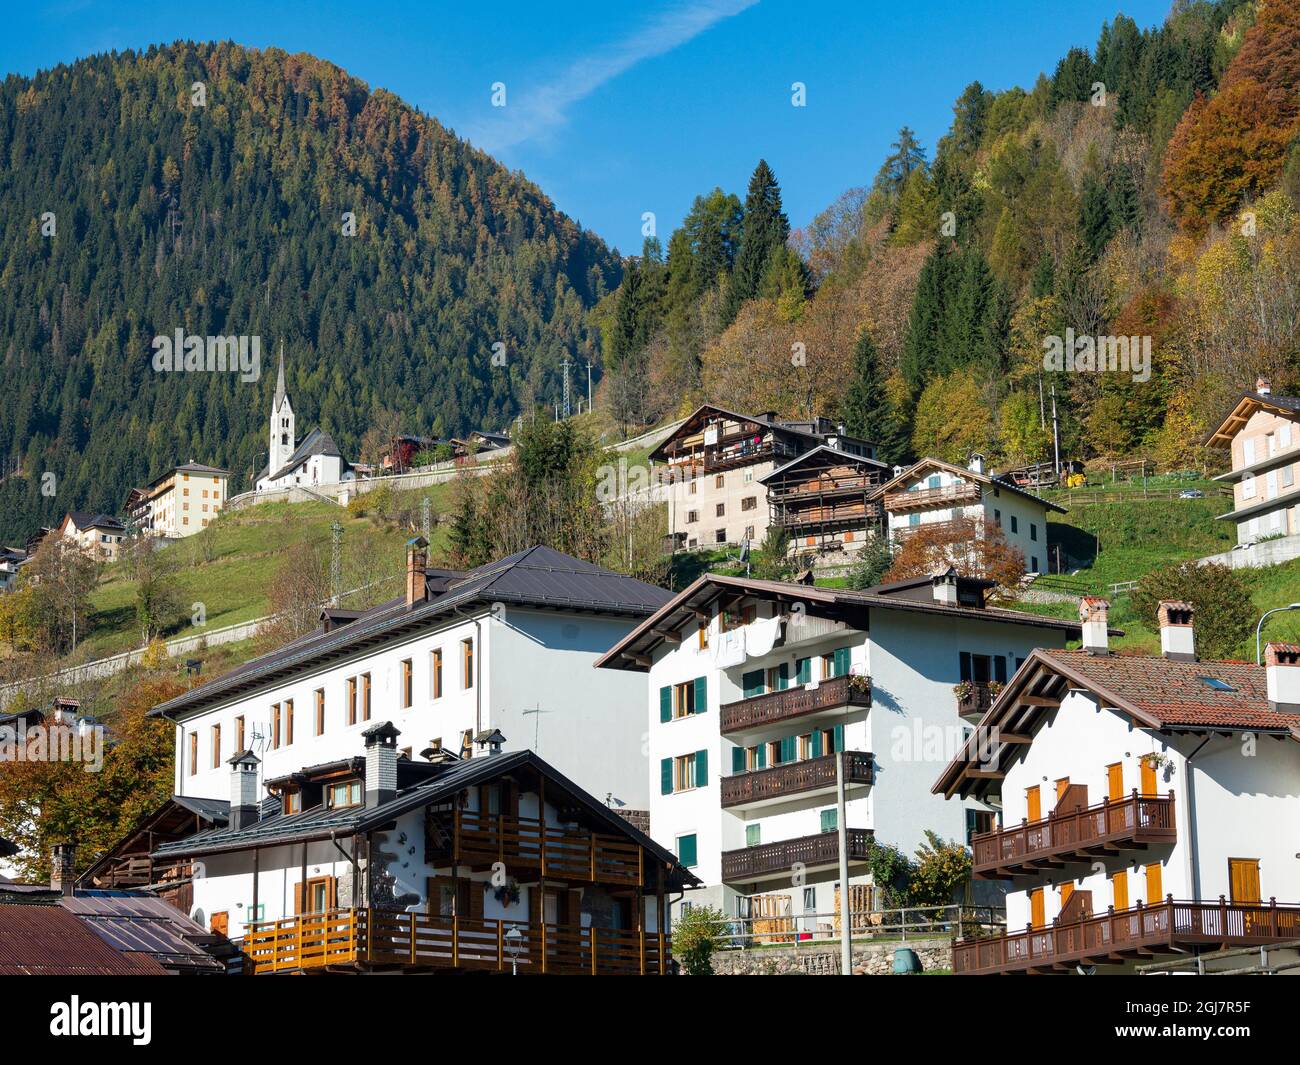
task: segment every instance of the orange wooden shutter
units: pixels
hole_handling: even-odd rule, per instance
[[[1062,778],[1056,781],[1056,800],[1058,804],[1069,787],[1070,782],[1068,777]]]
[[[338,904],[338,878],[332,876],[327,879],[327,891],[326,910],[333,910],[337,908]]]
[[[1122,763],[1115,763],[1107,767],[1108,795],[1109,800],[1116,801],[1123,798],[1123,770]]]
[[[214,934],[218,934],[224,936],[228,935],[228,910],[211,914],[210,931]]]
[[[1071,881],[1062,884],[1060,888],[1061,904],[1063,910],[1066,906],[1074,891],[1074,885]]]
[[[1036,785],[1026,790],[1027,814],[1027,819],[1032,822],[1041,819],[1041,796],[1039,786]]]
[[[294,885],[294,915],[302,915],[304,911],[304,891],[305,885],[299,883]]]
[[[1146,865],[1145,869],[1146,883],[1146,901],[1148,905],[1153,905],[1163,900],[1164,896],[1162,888],[1162,868],[1159,862]]]
[[[1260,895],[1259,862],[1254,859],[1229,859],[1231,901],[1235,903],[1260,903]]]
[[[1156,766],[1150,757],[1141,759],[1141,793],[1145,796],[1155,796],[1157,792],[1157,777]]]
[[[1112,877],[1113,906],[1116,911],[1127,910],[1129,905],[1127,870],[1119,870]]]
[[[1030,898],[1031,906],[1031,928],[1042,928],[1045,924],[1045,894],[1044,889],[1040,887],[1031,892]]]

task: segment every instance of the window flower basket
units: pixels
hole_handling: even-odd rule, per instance
[[[991,681],[986,685],[991,697],[995,699],[1005,686],[1004,682]]]
[[[518,903],[520,899],[520,887],[518,881],[513,877],[508,877],[506,881],[494,888],[494,897],[504,908]]]
[[[850,674],[848,678],[848,686],[852,691],[868,695],[872,693],[871,677],[857,674]]]
[[[959,700],[967,700],[973,696],[975,689],[972,681],[964,680],[953,686],[953,691]]]

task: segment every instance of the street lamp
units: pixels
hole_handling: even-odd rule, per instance
[[[506,945],[512,960],[512,975],[517,975],[517,961],[522,945],[522,935],[516,925],[512,924],[510,928],[505,934]]]
[[[1256,628],[1256,664],[1261,665],[1261,632],[1265,621],[1270,615],[1281,612],[1300,610],[1300,602],[1295,602],[1284,606],[1272,609],[1265,612],[1261,617]]]

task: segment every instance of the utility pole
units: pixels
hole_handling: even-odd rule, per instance
[[[341,606],[342,582],[342,536],[343,530],[340,523],[336,521],[331,526],[331,557],[330,574],[332,598],[332,604],[336,607]]]
[[[589,413],[592,409],[592,363],[590,359],[586,359],[587,371],[587,409]]]
[[[563,384],[562,407],[564,418],[568,419],[571,413],[570,398],[570,388],[569,369],[572,364],[567,355],[562,365],[563,377]]]
[[[1051,387],[1052,422],[1054,457],[1054,467],[1059,482],[1061,476],[1061,469],[1059,449],[1059,425],[1057,413],[1056,394],[1055,383]]]
[[[846,752],[842,750],[836,753],[837,832],[838,838],[840,891],[838,908],[841,930],[841,975],[852,975],[851,932],[851,919],[852,911],[849,898],[845,785],[845,764]]]

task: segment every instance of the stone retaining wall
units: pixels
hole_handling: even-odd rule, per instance
[[[713,968],[717,975],[840,975],[840,952],[838,944],[823,941],[813,945],[774,946],[755,949],[718,951],[713,957]],[[909,940],[905,943],[893,940],[877,944],[856,942],[852,946],[853,975],[892,975],[894,950],[905,946],[917,952],[923,971],[952,969],[951,941],[947,939]]]

